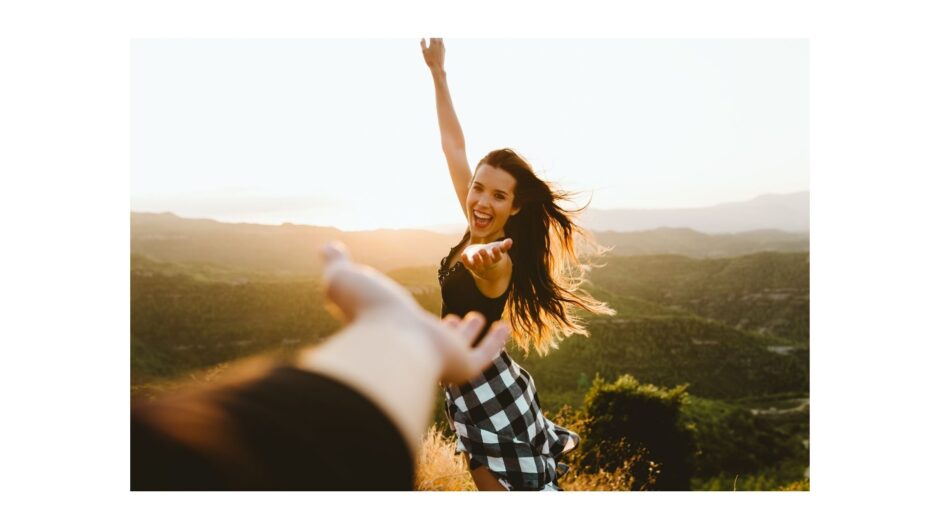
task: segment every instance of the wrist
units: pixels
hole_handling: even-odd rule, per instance
[[[429,68],[433,77],[438,78],[446,78],[446,72],[442,66],[435,66]]]

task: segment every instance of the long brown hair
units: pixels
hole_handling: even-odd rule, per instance
[[[477,164],[477,171],[483,164],[507,171],[516,181],[513,205],[521,210],[509,218],[504,228],[505,234],[514,242],[509,252],[513,265],[511,288],[507,304],[513,340],[525,353],[532,345],[540,356],[545,356],[565,338],[573,334],[590,336],[575,308],[594,314],[612,315],[616,312],[581,288],[591,264],[587,259],[600,256],[611,250],[596,243],[590,233],[573,222],[588,205],[570,211],[557,205],[561,201],[571,201],[574,194],[556,189],[549,183],[538,178],[527,161],[511,149],[505,148],[491,151]]]

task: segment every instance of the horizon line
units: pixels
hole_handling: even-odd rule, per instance
[[[345,232],[364,232],[380,230],[419,230],[443,233],[451,233],[462,226],[460,222],[427,224],[393,228],[381,228],[347,229],[332,225],[299,223],[294,221],[268,222],[253,220],[225,220],[211,216],[203,215],[189,216],[175,212],[169,209],[151,209],[139,210],[131,209],[129,213],[162,215],[169,214],[179,218],[191,220],[208,220],[222,223],[237,224],[250,224],[268,226],[296,225],[329,228]],[[704,209],[751,202],[762,197],[795,195],[804,193],[809,194],[810,189],[797,191],[776,193],[762,193],[749,199],[714,203],[710,205],[698,206],[642,208],[638,207],[596,208],[587,208],[585,212],[591,211],[604,212],[629,210],[638,211],[659,211]],[[137,197],[138,200],[144,197]],[[135,197],[131,197],[132,202]]]

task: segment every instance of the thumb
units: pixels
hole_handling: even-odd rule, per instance
[[[390,307],[400,309],[410,310],[418,304],[405,289],[383,274],[370,267],[358,264],[351,260],[344,245],[334,240],[322,246],[320,252],[325,264],[323,275],[324,292],[326,299],[340,310],[347,320],[351,320],[365,311]]]
[[[329,267],[332,263],[337,263],[349,260],[349,253],[347,248],[341,241],[330,241],[323,245],[320,249],[321,258],[324,260],[325,265]]]

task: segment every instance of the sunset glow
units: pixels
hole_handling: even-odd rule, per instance
[[[433,87],[416,38],[391,40],[136,40],[132,47],[132,156],[131,209],[221,220],[275,224],[286,222],[333,226],[348,230],[436,226],[463,222],[439,144]],[[528,158],[543,177],[593,197],[592,207],[603,209],[696,207],[750,199],[761,194],[808,191],[808,43],[801,40],[450,40],[446,40],[448,80],[466,138],[471,167],[490,149],[510,146]]]

